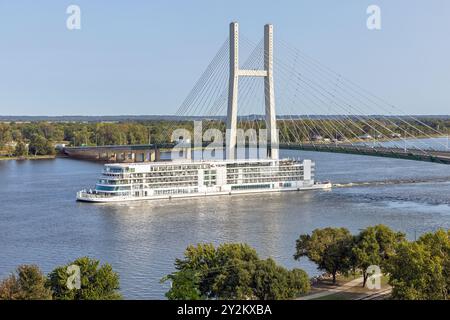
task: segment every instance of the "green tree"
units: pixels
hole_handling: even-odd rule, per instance
[[[29,145],[29,151],[34,155],[51,155],[55,153],[55,150],[53,144],[44,137],[40,135],[33,135]]]
[[[0,123],[0,147],[6,146],[5,145],[6,143],[11,142],[12,138],[10,125],[5,123]]]
[[[22,134],[20,130],[18,129],[14,129],[12,130],[11,131],[12,140],[14,141],[21,141],[22,139]]]
[[[434,257],[438,257],[442,262],[443,271],[443,276],[446,280],[446,291],[444,294],[447,300],[450,295],[450,230],[445,231],[441,229],[433,233],[427,233],[421,236],[418,240],[418,242],[425,245],[431,252]]]
[[[355,238],[354,244],[352,248],[353,260],[353,264],[362,271],[363,277],[363,287],[365,286],[368,277],[367,268],[371,265],[377,265],[383,268],[389,263],[389,259],[394,255],[395,249],[399,242],[405,241],[405,236],[401,233],[397,233],[393,231],[385,225],[376,225],[378,226],[369,227],[361,231]]]
[[[432,255],[431,251],[427,248],[425,244],[416,242],[411,243],[405,242],[398,246],[397,253],[391,260],[389,284],[393,287],[392,292],[393,299],[412,300],[423,300],[446,299],[444,293],[446,290],[446,280],[443,276],[441,261],[438,257]]]
[[[73,134],[73,144],[77,146],[88,145],[90,144],[90,138],[91,134],[86,127],[83,127],[83,128],[77,131]]]
[[[179,276],[181,285],[176,285],[176,296],[174,290],[168,291],[168,297],[184,297],[189,296],[198,289],[200,297],[218,299],[280,299],[289,298],[305,292],[309,289],[309,281],[306,273],[298,269],[290,271],[278,265],[271,259],[261,260],[254,249],[245,244],[221,244],[216,248],[211,244],[199,244],[195,246],[190,246],[186,249],[184,259],[177,259],[175,265],[178,271],[167,277],[177,280]],[[192,278],[193,273],[199,278]],[[172,290],[175,284],[175,280],[172,285]],[[191,278],[186,278],[189,274]],[[182,292],[177,291],[181,288]]]
[[[22,265],[17,268],[16,272],[12,274],[1,282],[0,283],[0,300],[52,300],[52,295],[51,291],[46,285],[46,278],[36,265]]]
[[[164,295],[170,300],[198,300],[202,299],[202,296],[199,287],[200,278],[199,278],[198,274],[191,270],[180,270],[182,271],[175,272],[169,275],[162,279],[162,282],[169,281],[171,282],[171,289]]]
[[[259,261],[257,263],[253,278],[254,295],[257,299],[264,300],[270,300],[291,299],[309,291],[310,287],[310,284],[308,276],[305,271],[298,269],[288,270],[276,264],[275,261],[269,258],[270,259]]]
[[[28,155],[28,146],[27,148],[26,144],[21,141],[19,142],[18,142],[16,146],[14,151],[14,155],[19,157]]]
[[[130,125],[127,131],[127,139],[129,144],[144,144],[148,143],[149,136],[149,132],[147,128],[144,125],[140,124],[134,124]]]
[[[100,265],[98,260],[82,257],[64,266],[56,267],[48,276],[48,282],[53,292],[53,298],[59,300],[116,300],[122,298],[119,292],[119,277],[117,273],[113,271],[111,265],[107,264]],[[66,269],[71,265],[77,265],[80,269],[81,285],[81,289],[69,289],[67,285],[68,279],[70,275]]]
[[[296,251],[294,258],[297,260],[305,256],[317,264],[319,270],[323,270],[331,274],[333,279],[333,283],[336,283],[336,275],[338,272],[347,273],[351,266],[351,250],[353,242],[353,237],[347,229],[343,228],[326,228],[314,230],[311,235],[306,234],[300,235],[298,240],[296,242]]]
[[[415,242],[403,242],[399,244],[396,250],[396,254],[392,257],[388,267],[390,277],[389,282],[392,287],[392,296],[394,299],[413,300],[435,300],[448,299],[449,295],[449,275],[450,231],[438,230],[437,232],[424,234]]]
[[[250,289],[251,275],[252,269],[254,270],[255,263],[258,259],[256,251],[252,248],[245,244],[221,244],[217,249],[211,244],[199,244],[196,246],[189,246],[185,252],[185,258],[176,260],[175,265],[178,270],[193,270],[199,273],[201,279],[199,286],[202,295],[208,298],[243,299],[253,294]]]

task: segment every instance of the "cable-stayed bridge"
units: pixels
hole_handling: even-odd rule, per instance
[[[275,36],[269,52],[267,38],[254,42],[244,35],[235,35],[232,22],[229,36],[222,45],[175,114],[179,116],[199,116],[204,118],[203,131],[214,128],[226,129],[225,122],[220,120],[230,117],[231,89],[234,65],[236,56],[247,57],[242,64],[238,63],[237,67],[242,74],[238,84],[239,92],[234,99],[238,100],[237,117],[237,127],[245,130],[252,129],[258,130],[270,127],[270,120],[268,116],[270,95],[274,95],[277,114],[276,126],[279,130],[279,148],[344,153],[427,161],[450,164],[450,152],[447,132],[441,132],[440,128],[428,123],[424,119],[408,115],[399,108],[391,104],[296,48]],[[263,74],[259,77],[254,75],[268,70],[268,57],[269,53],[273,62],[270,68],[274,88],[270,88]],[[265,111],[267,116],[261,116]]]

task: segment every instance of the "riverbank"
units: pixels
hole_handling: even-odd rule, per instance
[[[35,160],[50,159],[54,159],[61,156],[57,155],[37,155],[35,156],[0,156],[0,161],[15,160],[21,160],[19,161],[28,160]]]

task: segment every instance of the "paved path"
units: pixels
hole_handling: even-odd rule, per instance
[[[388,288],[383,290],[382,290],[368,295],[358,299],[356,300],[382,300],[388,297],[392,292],[392,288]]]
[[[363,280],[363,276],[359,278],[355,279],[346,283],[341,286],[338,286],[331,288],[324,289],[324,291],[318,292],[313,294],[298,298],[297,300],[308,300],[320,298],[329,295],[340,292],[346,291],[351,288],[360,285],[358,286],[362,285]]]

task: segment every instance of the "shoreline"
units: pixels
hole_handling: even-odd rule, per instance
[[[15,160],[19,161],[32,160],[43,160],[54,159],[59,157],[61,156],[55,155],[40,155],[38,156],[10,156],[12,157],[4,156],[0,156],[0,161],[4,161]]]

